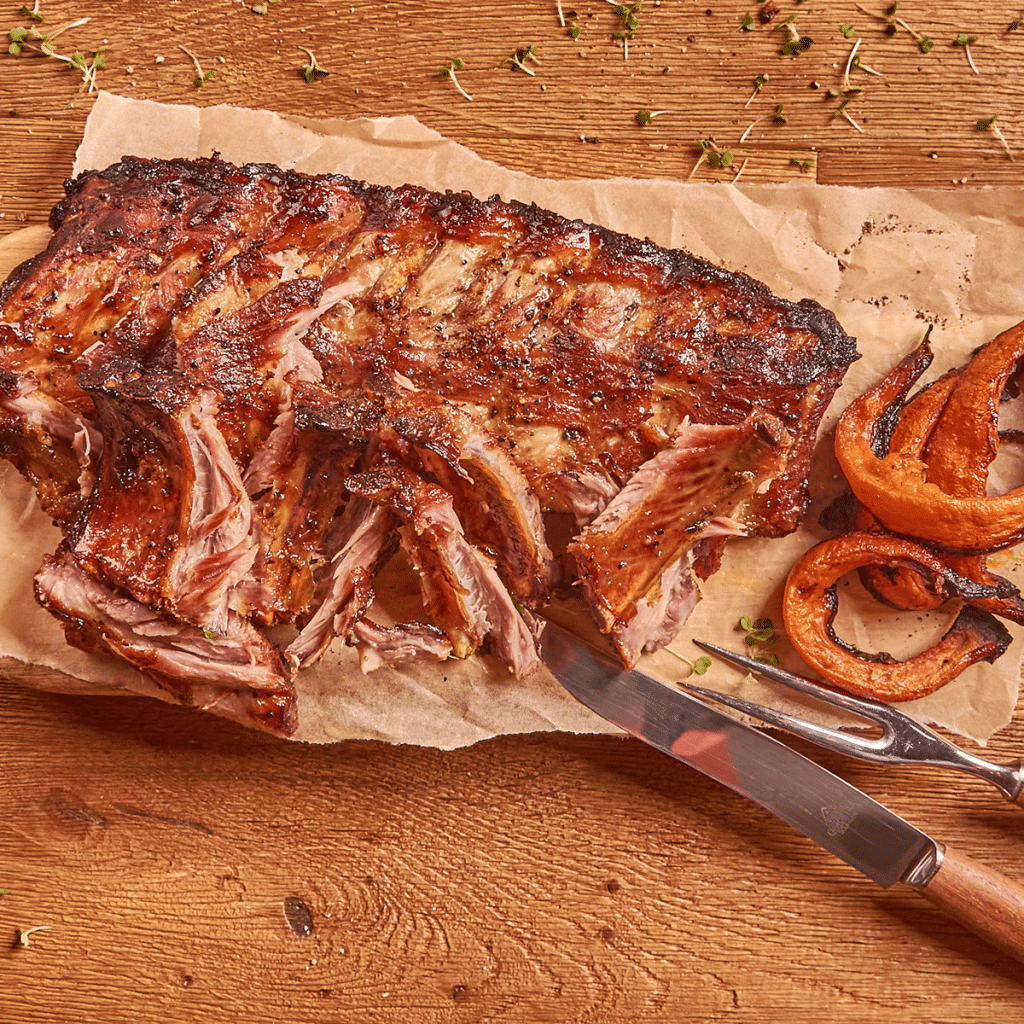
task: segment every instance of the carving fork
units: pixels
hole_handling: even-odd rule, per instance
[[[696,645],[721,659],[849,712],[880,727],[881,735],[872,737],[817,724],[770,707],[683,681],[677,685],[706,699],[713,700],[829,749],[870,762],[892,765],[922,765],[952,769],[978,776],[996,786],[1009,801],[1024,809],[1024,760],[1004,765],[987,761],[967,752],[889,704],[832,690],[772,665],[695,639]]]

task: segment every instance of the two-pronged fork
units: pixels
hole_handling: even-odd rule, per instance
[[[997,787],[1012,802],[1024,808],[1024,760],[1011,765],[996,764],[970,754],[892,706],[881,702],[834,691],[775,666],[694,639],[697,646],[727,661],[849,712],[882,728],[880,736],[869,736],[817,724],[770,707],[683,681],[679,684],[689,691],[838,752],[872,762],[894,765],[921,765],[948,768],[979,776]]]

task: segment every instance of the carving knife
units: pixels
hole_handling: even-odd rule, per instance
[[[1020,961],[1024,961],[1024,888],[1003,875],[938,842],[861,791],[787,745],[684,692],[638,670],[628,670],[549,620],[540,638],[543,663],[576,699],[614,725],[757,803],[883,887],[905,884],[981,937]]]

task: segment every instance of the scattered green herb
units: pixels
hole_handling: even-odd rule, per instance
[[[1000,142],[1006,152],[1009,159],[1013,162],[1014,158],[1011,148],[996,122],[999,114],[995,114],[990,118],[979,119],[976,123],[976,130],[981,131],[986,131],[990,130]]]
[[[853,37],[855,33],[855,27],[850,23],[844,23],[840,25],[840,31],[843,36],[848,39]]]
[[[563,11],[561,0],[557,0],[557,10],[560,26],[566,29],[568,35],[574,39],[578,39],[581,32],[581,27],[579,23],[579,13],[573,9],[566,12]]]
[[[699,167],[706,161],[711,168],[727,168],[733,163],[734,155],[731,149],[723,149],[719,147],[711,140],[702,139],[697,141],[701,151],[700,156],[689,175],[689,179],[693,178]]]
[[[739,621],[739,627],[745,632],[744,643],[751,648],[751,655],[754,659],[774,665],[779,665],[778,657],[769,649],[778,641],[778,635],[770,618],[760,618],[752,622],[749,616],[743,616]]]
[[[540,63],[539,59],[536,55],[537,46],[534,43],[528,46],[517,48],[512,54],[501,62],[501,65],[508,64],[514,68],[516,68],[531,76],[535,76],[535,72],[524,63],[528,60],[538,64]]]
[[[1021,27],[1022,22],[1018,19],[1016,19],[1009,24],[1007,31],[1010,32],[1014,32],[1018,31]]]
[[[971,46],[978,41],[978,37],[969,35],[965,33],[959,33],[953,41],[952,45],[963,48],[969,64],[972,70],[976,75],[980,73],[974,62],[971,51]]]
[[[301,45],[297,47],[304,52],[309,58],[309,63],[301,67],[301,72],[307,84],[313,83],[317,78],[317,76],[326,77],[331,73],[328,70],[319,64],[315,56],[311,50]]]
[[[754,17],[751,13],[747,12],[742,19],[740,31],[748,32],[753,31],[756,26],[756,22]]]
[[[756,125],[768,119],[772,119],[777,124],[784,124],[788,123],[788,116],[784,110],[784,104],[781,102],[777,104],[774,112],[763,115],[750,124],[740,137],[739,142],[741,145],[746,140],[750,133]]]
[[[653,119],[658,116],[675,112],[670,110],[663,110],[653,111],[641,110],[636,112],[635,119],[637,125],[642,127],[650,125]]]
[[[865,129],[851,116],[847,109],[848,106],[851,101],[851,97],[843,101],[832,115],[831,120],[835,120],[841,116],[845,119],[859,132],[863,134]]]
[[[461,58],[457,57],[451,60],[448,65],[439,69],[441,74],[451,79],[457,89],[467,100],[472,101],[472,97],[460,84],[456,76],[456,72],[463,70],[466,66],[464,61]]]
[[[29,929],[16,929],[17,938],[20,945],[26,947],[30,946],[29,937],[36,932],[44,930],[49,930],[51,926],[37,926]]]
[[[756,76],[754,80],[754,90],[746,102],[745,107],[749,107],[750,103],[759,95],[769,80],[769,75],[766,71],[766,73]]]
[[[813,46],[814,41],[812,37],[800,34],[795,25],[796,15],[792,15],[778,25],[777,28],[785,29],[790,38],[782,45],[782,54],[789,56],[795,56]]]
[[[607,0],[613,5],[615,14],[620,19],[621,29],[612,34],[614,39],[623,41],[624,59],[628,59],[628,44],[635,36],[639,28],[639,16],[642,6],[642,0],[637,0],[632,4],[617,3],[616,0]]]
[[[215,72],[214,69],[204,72],[196,55],[183,45],[179,44],[179,48],[192,59],[196,74],[192,84],[197,88],[204,86],[213,76]]]
[[[9,54],[18,57],[26,50],[51,57],[63,63],[70,69],[78,70],[82,73],[83,87],[87,87],[91,93],[95,87],[95,76],[97,71],[106,68],[106,59],[100,56],[101,50],[88,50],[94,59],[91,60],[81,53],[65,54],[59,52],[54,41],[62,34],[70,29],[78,27],[88,22],[90,18],[83,18],[65,24],[48,32],[43,32],[34,26],[28,27],[15,27],[9,31]]]

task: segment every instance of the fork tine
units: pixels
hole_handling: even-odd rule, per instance
[[[824,702],[854,713],[883,726],[905,716],[890,706],[867,698],[862,698],[829,689],[783,669],[693,638],[695,645],[733,664],[759,674],[769,679],[814,697]]]
[[[883,760],[887,741],[860,736],[816,723],[767,706],[734,695],[713,690],[683,680],[677,683],[681,688],[700,696],[725,705],[738,711],[838,752],[870,760]]]

